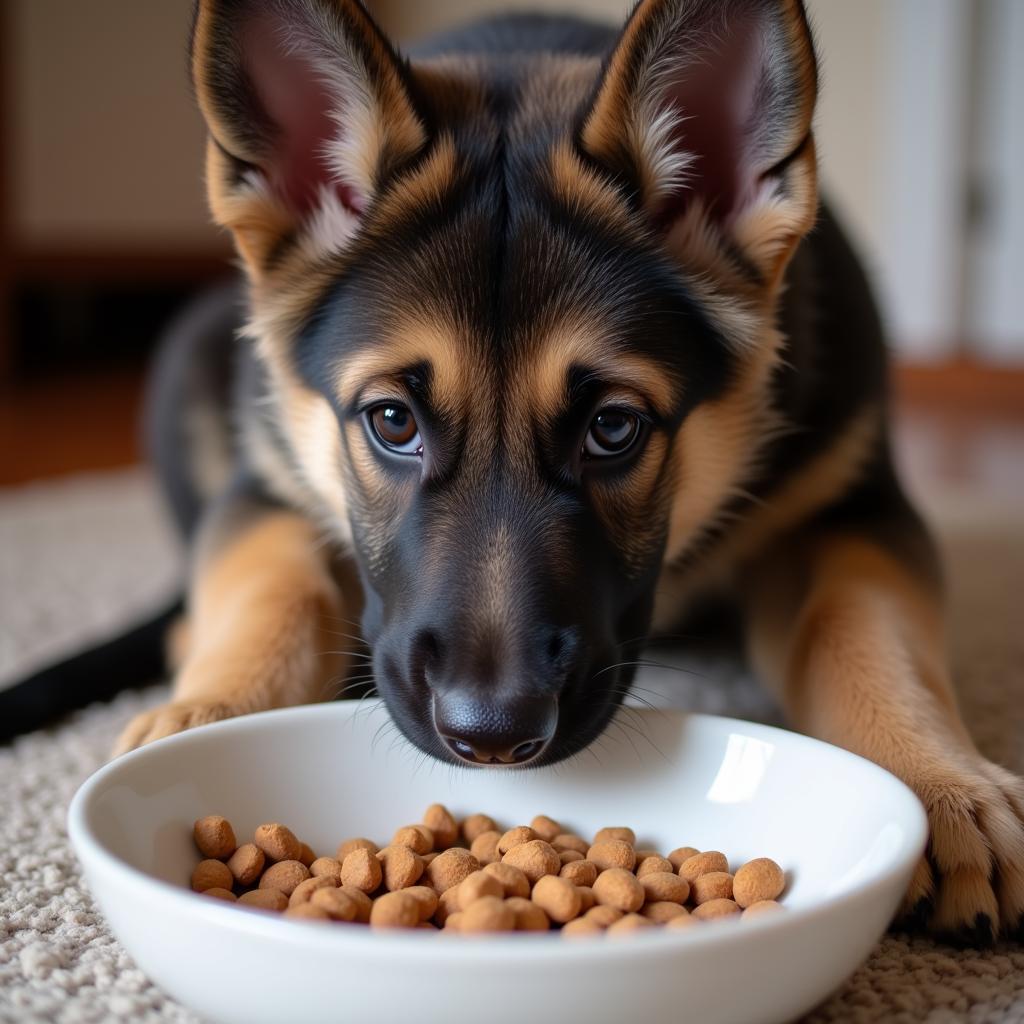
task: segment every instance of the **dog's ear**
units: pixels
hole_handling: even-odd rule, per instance
[[[801,0],[639,0],[608,60],[592,104],[581,123],[580,140],[583,150],[633,186],[645,211],[682,258],[715,245],[740,254],[766,285],[776,283],[795,244],[812,225],[817,207],[815,154],[811,125],[817,90],[817,71],[812,39]]]
[[[207,186],[215,220],[231,229],[249,272],[259,278],[282,239],[295,239],[322,251],[341,247],[357,228],[381,181],[396,167],[416,154],[426,142],[426,130],[408,86],[405,66],[358,0],[197,0],[193,24],[191,62],[196,94],[210,133],[207,158]]]

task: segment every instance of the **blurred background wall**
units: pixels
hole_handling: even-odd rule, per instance
[[[0,327],[0,382],[11,386],[59,372],[80,374],[143,359],[159,326],[192,290],[227,271],[228,241],[208,224],[201,182],[203,130],[187,87],[185,38],[192,0],[3,0],[0,27],[3,75],[0,84]],[[862,250],[883,301],[895,350],[908,364],[1024,366],[1024,103],[1024,2],[1020,0],[807,0],[819,41],[823,84],[818,129],[824,184]],[[377,0],[370,7],[400,43],[485,11],[516,8],[570,10],[617,22],[625,15],[628,0]]]

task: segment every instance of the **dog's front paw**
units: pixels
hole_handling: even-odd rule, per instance
[[[930,836],[926,853],[918,866],[903,905],[900,922],[909,926],[924,926],[939,937],[960,944],[989,944],[998,937],[1020,937],[1024,927],[1024,780],[974,754],[965,754],[959,764],[909,780],[928,812]]]
[[[113,750],[114,757],[158,739],[184,731],[192,727],[241,715],[246,710],[223,702],[190,702],[185,701],[166,704],[135,717],[123,731]]]

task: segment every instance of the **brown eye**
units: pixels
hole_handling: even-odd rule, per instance
[[[369,411],[370,422],[374,435],[388,449],[401,454],[417,454],[421,449],[422,445],[417,424],[410,410],[406,406],[396,403],[386,403],[377,406]]]
[[[636,441],[640,434],[640,421],[637,415],[625,409],[607,408],[599,412],[592,421],[584,445],[585,456],[598,458],[619,455],[627,451]]]

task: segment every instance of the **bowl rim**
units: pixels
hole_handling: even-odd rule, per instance
[[[510,955],[525,962],[551,959],[556,948],[558,962],[584,958],[590,963],[607,955],[620,959],[626,949],[642,948],[649,956],[655,947],[673,952],[695,944],[710,950],[737,944],[741,936],[760,935],[769,930],[780,936],[821,918],[834,915],[887,887],[894,876],[910,871],[924,851],[928,833],[927,815],[919,799],[904,782],[874,762],[828,743],[786,729],[730,717],[667,709],[638,709],[642,715],[667,715],[679,718],[683,727],[737,730],[761,738],[778,740],[850,761],[877,778],[907,802],[908,845],[890,864],[847,890],[810,905],[747,921],[741,930],[725,927],[678,930],[652,929],[630,934],[629,944],[589,941],[586,935],[567,943],[555,931],[547,935],[509,933],[467,936],[439,931],[428,937],[416,930],[376,930],[341,922],[315,931],[308,926],[317,922],[296,921],[265,912],[240,913],[237,905],[207,898],[184,887],[156,878],[124,861],[105,846],[93,832],[87,819],[91,804],[110,780],[160,747],[205,743],[211,734],[246,730],[256,724],[329,715],[349,716],[366,707],[365,702],[336,702],[259,712],[209,724],[169,736],[115,758],[92,773],[76,790],[67,813],[68,836],[86,876],[101,875],[139,901],[168,900],[175,912],[192,917],[198,927],[209,926],[298,946],[313,938],[319,950],[332,949],[339,955],[381,955],[415,953],[419,960],[433,964],[451,957],[508,964]]]

